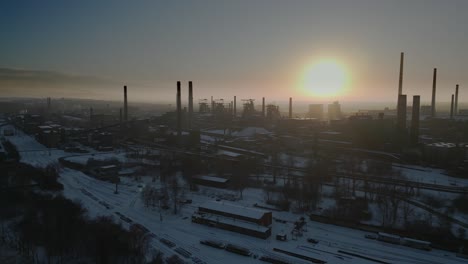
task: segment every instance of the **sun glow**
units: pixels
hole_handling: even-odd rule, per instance
[[[349,84],[349,76],[345,67],[336,61],[334,60],[328,59],[326,60],[321,60],[305,68],[301,76],[300,87],[306,94],[318,97],[327,97],[336,96],[344,93]]]

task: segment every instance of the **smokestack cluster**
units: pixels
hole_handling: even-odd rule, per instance
[[[435,104],[436,100],[436,88],[437,72],[437,68],[434,68],[433,73],[433,84],[432,93],[431,110],[431,117],[434,118],[435,118],[436,114]]]
[[[189,101],[188,118],[188,128],[190,129],[192,127],[193,109],[193,92],[192,81],[189,81],[188,86],[189,84]]]
[[[414,97],[413,95],[412,115],[410,138],[412,144],[415,145],[418,143],[419,135],[419,126],[420,106],[420,97],[419,95],[415,95]]]
[[[289,117],[291,120],[292,116],[292,97],[290,97],[289,100]]]
[[[127,94],[127,86],[124,86],[124,121],[128,121],[128,111]]]
[[[182,133],[181,128],[182,130],[181,122],[182,117],[181,98],[181,82],[179,81],[177,81],[177,119],[177,136],[180,137]]]

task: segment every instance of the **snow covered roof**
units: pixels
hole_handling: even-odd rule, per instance
[[[442,148],[452,148],[456,147],[456,144],[455,143],[441,142],[434,142],[436,143],[427,144],[427,146]]]
[[[229,214],[233,214],[241,216],[248,217],[246,218],[258,219],[262,218],[265,213],[268,213],[268,211],[245,207],[233,204],[222,202],[208,201],[201,205],[200,208],[204,208],[215,211],[224,212]]]
[[[271,132],[263,128],[259,127],[248,127],[246,128],[245,128],[240,131],[232,133],[233,136],[242,137],[251,137],[256,135],[257,134],[270,134]]]
[[[204,219],[208,219],[215,220],[220,223],[227,224],[232,226],[241,227],[241,228],[255,231],[266,232],[270,230],[270,228],[256,224],[254,224],[250,222],[242,221],[230,218],[216,215],[201,215],[197,217],[199,217]]]
[[[242,154],[229,151],[223,150],[218,150],[218,154],[221,155],[223,155],[233,157],[237,157],[242,155]]]
[[[215,182],[224,183],[228,181],[228,179],[224,178],[209,176],[202,175],[200,176],[196,176],[192,177],[195,178],[203,180]]]

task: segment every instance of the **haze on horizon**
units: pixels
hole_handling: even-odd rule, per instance
[[[468,7],[468,2],[461,0],[440,1],[426,0],[402,1],[343,0],[311,1],[278,1],[274,0],[236,1],[208,1],[126,1],[9,1],[0,3],[0,31],[2,35],[2,45],[0,49],[0,97],[71,97],[105,99],[121,99],[123,85],[129,85],[129,100],[152,102],[174,99],[176,81],[182,81],[185,89],[188,79],[194,82],[195,98],[231,98],[234,94],[241,98],[254,98],[267,97],[267,101],[283,101],[292,95],[297,101],[326,102],[335,100],[384,102],[396,101],[400,52],[405,52],[405,64],[403,93],[410,95],[421,94],[423,103],[429,101],[432,83],[432,68],[438,68],[437,101],[449,101],[456,84],[460,84],[460,103],[467,102],[466,87],[468,83],[468,53],[464,51],[468,44],[468,35],[464,34],[468,19],[464,12]],[[345,90],[335,94],[320,96],[305,91],[301,84],[305,69],[323,60],[332,61],[347,73]],[[335,70],[330,76],[332,80],[337,76]]]

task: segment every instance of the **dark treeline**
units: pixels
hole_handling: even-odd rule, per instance
[[[0,243],[14,249],[22,255],[27,257],[34,263],[68,263],[73,260],[78,260],[82,263],[146,263],[145,256],[147,252],[149,243],[148,236],[138,228],[125,229],[119,224],[115,223],[111,217],[100,217],[90,220],[87,215],[87,211],[78,203],[65,198],[59,193],[50,191],[50,186],[58,186],[59,183],[50,179],[48,184],[31,187],[13,188],[18,182],[7,181],[3,178],[17,176],[27,183],[38,174],[52,174],[51,168],[44,170],[31,168],[29,165],[19,164],[6,166],[5,173],[1,175],[3,188],[0,192]],[[10,187],[4,186],[8,182]],[[48,191],[43,186],[48,187]]]

